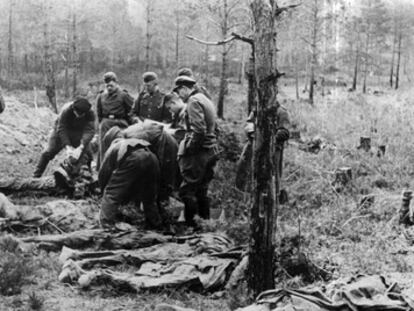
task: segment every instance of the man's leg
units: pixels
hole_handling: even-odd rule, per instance
[[[210,200],[208,197],[208,187],[210,182],[214,176],[214,169],[217,162],[217,158],[215,154],[213,149],[202,152],[204,153],[200,155],[200,163],[205,165],[204,174],[200,184],[197,188],[196,195],[199,208],[199,214],[201,218],[206,219],[210,219]]]
[[[179,161],[180,170],[183,180],[180,186],[179,193],[182,200],[184,204],[184,213],[187,225],[190,226],[195,227],[194,216],[199,213],[199,207],[196,195],[197,189],[201,181],[204,174],[202,165],[200,165],[199,159],[198,155],[192,155],[190,156],[185,156],[180,158]]]
[[[35,171],[33,175],[33,177],[37,178],[41,177],[45,170],[48,164],[63,148],[63,147],[57,134],[54,130],[49,139],[47,148],[46,149],[41,155],[40,159],[38,163]]]
[[[137,199],[142,202],[147,225],[152,229],[158,229],[162,228],[163,220],[161,216],[163,207],[158,205],[157,199],[158,195],[160,178],[160,170],[158,158],[153,153],[146,149],[140,149],[134,152],[137,159],[137,181],[135,185],[135,193],[137,193]]]

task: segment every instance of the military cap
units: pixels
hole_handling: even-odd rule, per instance
[[[183,67],[185,68],[181,68],[178,72],[178,76],[184,76],[193,77],[193,73],[191,69],[187,67]]]
[[[113,72],[108,72],[104,74],[103,79],[105,83],[108,83],[112,81],[117,82],[117,77],[115,73]]]
[[[183,86],[192,87],[193,87],[196,82],[192,77],[184,76],[179,76],[175,79],[174,84],[175,82],[175,87],[173,90],[173,91],[177,91],[179,87]]]
[[[142,77],[144,82],[148,82],[153,81],[158,79],[158,77],[156,73],[154,72],[145,72]]]
[[[91,104],[87,99],[83,98],[79,98],[75,100],[73,104],[73,109],[80,113],[85,113],[91,109]]]

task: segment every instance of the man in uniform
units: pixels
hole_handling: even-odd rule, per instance
[[[99,94],[97,98],[97,113],[99,124],[99,144],[100,148],[97,162],[98,169],[104,155],[101,151],[101,146],[102,140],[108,130],[115,125],[125,129],[131,122],[130,117],[131,108],[133,103],[133,99],[126,91],[121,89],[117,81],[118,81],[117,76],[112,72],[105,73],[103,78],[107,89]]]
[[[208,195],[208,186],[214,175],[214,168],[218,158],[218,150],[216,132],[216,113],[213,103],[202,93],[195,88],[196,81],[192,78],[187,76],[178,76],[175,80],[175,87],[174,91],[187,103],[186,114],[186,131],[184,139],[181,142],[179,147],[178,156],[180,171],[183,180],[180,186],[180,196],[185,206],[184,213],[187,225],[195,227],[194,217],[197,213],[201,218],[208,219],[210,216],[210,207]]]
[[[193,73],[193,72],[190,68],[186,67],[179,69],[177,75],[180,76],[185,76],[195,79]],[[203,93],[207,98],[211,100],[211,96],[205,87],[200,85],[197,82],[194,86],[195,89],[199,92]]]
[[[115,138],[131,138],[144,140],[150,143],[149,150],[155,154],[159,162],[160,170],[160,177],[158,201],[160,208],[163,209],[169,205],[169,196],[176,187],[177,156],[178,146],[176,141],[171,134],[166,131],[161,123],[149,120],[144,120],[146,121],[132,125],[127,128],[122,130],[118,127],[114,127],[110,129],[104,139],[104,146],[109,146]]]
[[[170,112],[172,116],[172,123],[165,129],[172,134],[176,140],[178,144],[183,140],[185,134],[186,128],[185,118],[186,110],[186,105],[176,92],[171,92],[165,96],[164,100],[165,106]]]
[[[48,147],[42,154],[34,174],[35,179],[41,177],[49,162],[51,160],[64,148],[73,154],[75,158],[79,158],[79,162],[87,162],[91,156],[89,148],[89,144],[93,137],[95,132],[95,115],[91,108],[89,101],[83,98],[79,98],[73,102],[65,105],[62,110],[56,122],[48,143]]]
[[[142,119],[149,119],[160,122],[167,123],[171,122],[171,115],[165,107],[164,102],[164,98],[165,94],[161,91],[158,85],[158,78],[155,72],[145,72],[143,75],[144,87],[144,91],[139,94],[137,99],[134,104],[132,111],[132,115],[136,123],[138,118]]]
[[[157,204],[156,205],[160,175],[160,170],[159,163],[156,156],[148,149],[149,143],[144,140],[133,138],[117,138],[112,143],[106,153],[99,172],[98,180],[103,194],[101,206],[100,217],[101,226],[105,228],[112,228],[117,222],[122,220],[119,207],[131,201],[135,201],[135,206],[139,207],[142,201],[147,225],[150,229],[162,229],[162,219]],[[113,131],[114,137],[119,133]]]

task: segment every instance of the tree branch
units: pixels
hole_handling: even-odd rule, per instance
[[[233,32],[230,37],[227,38],[219,41],[205,41],[194,37],[189,35],[186,35],[187,38],[195,41],[205,45],[223,45],[228,43],[234,40],[239,40],[251,44],[253,47],[254,43],[253,39],[243,36]]]
[[[238,34],[234,32],[232,32],[232,36],[233,36],[238,40],[243,41],[252,45],[254,45],[254,42],[252,38],[246,37]]]
[[[187,38],[191,40],[193,40],[202,44],[207,45],[223,45],[228,43],[236,39],[235,35],[234,37],[233,35],[226,39],[214,42],[210,41],[206,41],[196,38],[192,36],[186,35]]]
[[[289,5],[282,7],[276,7],[276,9],[274,13],[274,16],[277,17],[283,13],[284,12],[288,10],[299,6],[301,4],[291,4],[293,5]]]

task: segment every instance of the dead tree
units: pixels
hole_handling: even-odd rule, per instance
[[[151,31],[152,17],[153,7],[153,3],[151,0],[147,0],[146,13],[146,33],[145,58],[145,71],[148,71],[150,67],[150,60],[151,40],[152,36]]]
[[[45,14],[43,27],[44,43],[44,64],[45,82],[46,94],[54,112],[58,114],[56,99],[56,85],[55,74],[53,66],[52,54],[51,50],[50,27],[50,3],[46,0],[44,3],[44,12]]]
[[[8,33],[8,65],[7,70],[8,76],[9,78],[13,76],[14,67],[14,63],[13,42],[13,14],[14,0],[10,0],[9,3],[9,12]]]
[[[249,253],[248,276],[248,285],[254,294],[258,294],[263,291],[274,287],[274,270],[273,259],[275,247],[275,235],[276,215],[278,207],[277,191],[276,187],[278,175],[273,161],[275,148],[274,136],[275,132],[274,127],[277,107],[276,96],[278,92],[277,83],[279,76],[276,65],[276,32],[275,25],[277,16],[283,11],[274,0],[270,0],[270,6],[260,0],[255,0],[250,3],[253,18],[254,38],[255,71],[257,87],[257,113],[255,138],[254,142],[253,183],[253,205],[251,209],[251,237]]]
[[[72,73],[73,77],[72,84],[72,92],[73,96],[77,96],[77,85],[79,66],[79,60],[77,50],[77,18],[76,14],[75,9],[73,9],[72,16]]]
[[[402,35],[402,31],[400,31],[398,38],[398,44],[397,57],[396,72],[395,89],[398,89],[399,85],[400,66],[401,55],[401,51]]]

